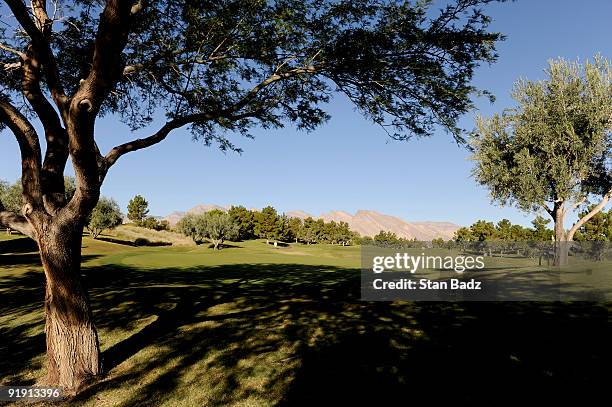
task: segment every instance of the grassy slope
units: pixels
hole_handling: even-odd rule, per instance
[[[111,230],[107,230],[99,238],[99,240],[103,240],[127,244],[132,243],[138,238],[143,238],[154,244],[157,243],[162,243],[171,244],[177,246],[195,246],[195,242],[191,239],[181,234],[170,231],[158,231],[140,227],[129,224],[125,224]]]
[[[486,405],[500,405],[491,398],[510,400],[523,397],[534,386],[547,401],[568,400],[575,394],[583,402],[603,389],[609,362],[610,306],[587,303],[563,304],[505,303],[368,303],[359,301],[359,249],[351,247],[303,246],[276,249],[259,241],[240,243],[216,253],[205,247],[133,247],[84,239],[85,277],[91,296],[108,374],[70,405],[113,406],[181,406],[340,405],[387,404],[397,396],[416,402]],[[43,279],[32,248],[1,234],[0,252],[14,252],[0,257],[0,383],[31,383],[44,374],[44,341],[42,315]]]

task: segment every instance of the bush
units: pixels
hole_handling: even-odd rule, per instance
[[[142,221],[137,223],[138,226],[158,231],[167,230],[171,229],[167,220],[163,220],[159,221],[153,217],[147,217]]]
[[[134,245],[137,246],[147,246],[151,244],[151,243],[148,239],[144,238],[137,238],[136,240],[135,238]]]

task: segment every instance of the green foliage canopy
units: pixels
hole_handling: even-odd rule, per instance
[[[106,65],[108,78],[114,89],[105,89],[98,115],[115,114],[134,129],[150,124],[156,110],[163,109],[177,127],[190,123],[193,136],[209,144],[215,142],[223,149],[237,149],[225,134],[235,132],[248,135],[255,124],[270,129],[292,123],[300,129],[311,130],[330,118],[324,107],[335,92],[346,96],[365,117],[383,127],[390,136],[400,139],[431,134],[434,127],[441,126],[459,138],[458,118],[473,107],[472,97],[480,92],[470,83],[478,65],[496,60],[495,44],[503,35],[487,30],[490,20],[480,7],[497,0],[455,0],[439,10],[432,9],[431,1],[325,0],[223,0],[219,1],[155,0],[145,2],[129,16],[129,28],[111,35],[118,37],[108,55],[121,51],[119,66],[110,61]],[[78,0],[57,4],[62,18],[53,25],[54,32],[50,39],[50,50],[57,55],[57,79],[70,95],[78,90],[81,82],[90,73],[104,1]],[[6,63],[18,62],[17,52],[23,47],[24,38],[5,27],[0,30]],[[18,68],[0,72],[0,81],[7,97],[21,100],[21,80]],[[149,139],[142,145],[130,145],[129,150],[146,147],[161,140]]]
[[[538,215],[532,222],[533,228],[526,228],[520,225],[512,224],[508,219],[503,219],[495,224],[485,220],[479,220],[468,227],[461,227],[455,233],[453,239],[456,242],[489,242],[493,241],[508,242],[543,241],[550,241],[553,231],[545,226],[551,221]]]
[[[8,182],[0,180],[0,203],[1,201],[7,210],[16,213],[21,213],[21,209],[23,205],[22,198],[22,189],[21,184],[19,181],[13,184],[9,184]]]
[[[597,55],[593,61],[588,61],[583,65],[561,59],[550,61],[546,80],[536,82],[523,79],[517,82],[512,95],[518,106],[488,118],[478,117],[477,130],[469,141],[475,153],[471,156],[476,163],[474,174],[479,183],[488,187],[494,200],[504,204],[513,204],[526,211],[546,210],[557,224],[558,240],[571,239],[574,228],[566,236],[562,224],[571,204],[578,205],[592,197],[603,197],[603,207],[612,194],[612,69],[609,60]]]
[[[138,225],[142,223],[146,217],[149,212],[148,207],[148,203],[145,198],[140,195],[137,195],[129,201],[128,206],[128,212],[127,217],[133,222]]]
[[[193,238],[197,242],[206,239],[210,240],[215,250],[218,250],[225,240],[234,240],[238,238],[239,232],[239,227],[232,219],[230,215],[221,211],[211,211],[201,214],[189,214],[182,219],[177,225],[177,230],[184,234]]]
[[[113,199],[109,198],[101,197],[91,214],[87,228],[90,232],[91,236],[95,239],[106,229],[111,229],[121,224],[123,219],[123,216],[117,203]]]
[[[612,241],[612,208],[606,212],[604,211],[599,212],[595,215],[577,231],[575,240],[580,241]],[[584,216],[593,209],[593,205],[586,208],[581,212],[579,216]]]
[[[254,212],[247,209],[243,206],[232,206],[228,212],[233,221],[238,227],[238,239],[245,240],[252,239],[255,235],[254,229],[255,225],[254,216]]]
[[[257,236],[269,240],[276,240],[279,233],[278,229],[279,227],[279,216],[275,208],[268,206],[259,211],[255,213],[255,222],[254,231]]]
[[[21,180],[19,178],[13,185],[6,181],[0,179],[0,201],[4,206],[6,210],[15,213],[21,213],[23,205],[23,189]],[[68,202],[71,199],[75,192],[76,187],[74,178],[70,176],[64,176],[64,190],[65,198]]]

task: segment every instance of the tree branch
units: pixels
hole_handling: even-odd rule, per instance
[[[576,222],[569,231],[567,235],[568,240],[571,241],[574,235],[579,229],[581,227],[589,220],[598,213],[606,206],[608,202],[612,197],[612,189],[605,194],[600,202],[588,213],[583,217]]]
[[[124,77],[132,75],[139,72],[148,67],[152,66],[165,59],[178,57],[191,51],[188,49],[179,49],[177,50],[170,50],[161,52],[150,57],[150,59],[146,61],[125,66],[122,73]],[[226,59],[250,59],[246,57],[235,55],[214,55],[207,58],[185,58],[176,60],[175,63],[180,66],[184,65],[195,64],[203,65]]]
[[[81,81],[78,89],[71,100],[66,122],[69,139],[69,148],[76,179],[76,190],[72,199],[60,212],[76,214],[75,222],[85,222],[87,214],[94,208],[99,198],[101,181],[105,170],[100,165],[102,159],[98,151],[94,137],[95,120],[103,102],[116,85],[123,71],[122,53],[127,42],[131,18],[132,1],[120,0],[108,0],[99,20],[90,71],[86,78]]]
[[[20,58],[22,59],[25,58],[25,54],[22,52],[7,45],[3,43],[0,43],[0,49],[10,53],[14,54]]]
[[[63,127],[59,115],[44,95],[40,87],[41,75],[39,62],[34,48],[30,45],[27,52],[22,61],[22,92],[34,110],[43,125],[47,147],[41,175],[41,187],[45,206],[50,213],[54,213],[58,209],[65,204],[65,196],[63,174],[69,154],[68,147],[68,136],[66,131]]]
[[[62,127],[60,119],[56,111],[45,97],[40,87],[41,75],[39,59],[34,51],[34,47],[30,45],[22,61],[22,92],[40,119],[45,129],[56,131]]]
[[[276,72],[266,79],[255,86],[240,100],[229,108],[226,110],[234,111],[238,111],[244,107],[255,98],[255,97],[260,91],[274,83],[284,79],[287,79],[300,74],[313,74],[317,72],[317,67],[311,65],[292,69],[282,73]]]
[[[59,77],[56,61],[50,46],[48,38],[51,28],[51,22],[46,14],[44,1],[37,0],[32,2],[33,8],[37,21],[32,20],[25,4],[20,0],[5,0],[18,22],[26,32],[32,41],[32,45],[39,57],[42,64],[48,86],[52,96],[60,111],[64,110],[67,99]]]
[[[91,113],[97,113],[102,103],[121,77],[124,70],[121,56],[127,42],[131,17],[132,2],[119,0],[108,0],[100,18],[95,42],[91,69],[86,79],[82,81],[78,91],[75,95],[71,111],[85,110]]]
[[[6,125],[14,134],[20,147],[22,166],[22,177],[23,191],[25,203],[33,207],[42,206],[42,200],[40,185],[41,152],[37,133],[32,125],[25,116],[18,111],[18,110],[4,98],[0,100],[0,121]]]
[[[146,7],[146,0],[140,0],[134,4],[131,8],[130,13],[131,15],[135,15],[141,12],[144,7]]]
[[[587,196],[583,197],[572,205],[572,209],[574,210],[583,204],[586,200],[587,198],[585,197]]]
[[[122,156],[127,153],[149,147],[164,140],[171,131],[179,128],[191,123],[213,119],[219,116],[208,113],[202,113],[198,114],[193,114],[174,119],[168,122],[152,135],[141,139],[137,139],[120,145],[113,148],[105,157],[107,169],[111,166]]]
[[[33,14],[35,19],[35,23],[37,27],[46,39],[48,39],[50,34],[53,22],[49,17],[46,10],[46,0],[31,0],[31,5]]]
[[[151,59],[147,61],[125,66],[123,69],[122,76],[128,76],[138,72],[148,66],[152,66],[163,59],[168,56],[174,55],[176,52],[171,52],[167,53],[161,53],[154,55]]]
[[[6,210],[1,201],[0,204],[0,225],[13,229],[25,235],[35,239],[34,230],[25,217]]]
[[[236,114],[230,114],[224,111],[216,113],[200,113],[188,115],[174,119],[168,122],[155,133],[150,136],[144,138],[131,141],[115,147],[104,157],[105,167],[106,172],[119,158],[127,153],[149,147],[163,141],[171,131],[189,124],[216,119],[223,117],[232,120],[240,120],[249,117],[253,117],[261,113],[260,109]]]
[[[48,77],[47,82],[51,83],[51,91],[53,96],[53,87],[59,85],[59,89],[55,90],[55,101],[58,102],[58,92],[63,93],[55,72],[55,61],[50,49],[49,42],[53,22],[46,13],[46,0],[32,0],[31,3],[34,20],[30,19],[29,14],[24,15],[24,7],[17,4],[9,4],[16,13],[18,20],[32,39],[25,52],[20,53],[22,76],[21,86],[23,94],[39,118],[44,128],[47,145],[45,158],[41,173],[41,192],[46,209],[51,213],[64,204],[65,199],[63,174],[68,157],[68,138],[58,113],[43,93],[40,86],[42,79],[42,68],[47,68],[46,73]],[[64,110],[59,102],[60,111]],[[54,80],[57,85],[52,85]],[[64,100],[63,95],[59,99]],[[47,63],[43,63],[46,59]]]
[[[239,120],[249,117],[253,117],[261,113],[261,109],[257,109],[240,113],[234,113],[239,111],[249,104],[256,96],[260,91],[276,82],[304,73],[311,74],[317,72],[317,68],[311,65],[292,69],[282,73],[276,72],[255,86],[249,91],[238,101],[227,108],[214,112],[206,112],[187,115],[174,119],[168,122],[155,133],[148,137],[131,141],[115,147],[103,158],[106,165],[105,172],[122,156],[126,153],[146,148],[158,143],[164,140],[172,130],[179,128],[192,123],[217,119],[222,117],[233,120]]]

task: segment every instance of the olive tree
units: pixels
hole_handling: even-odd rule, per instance
[[[253,127],[276,128],[293,123],[298,129],[312,130],[330,118],[324,106],[338,93],[354,104],[357,110],[396,139],[425,136],[441,125],[459,138],[457,119],[472,107],[472,98],[477,92],[470,83],[478,64],[495,60],[495,44],[501,35],[488,31],[489,20],[480,6],[493,0],[453,0],[440,10],[430,9],[430,2],[363,0],[94,0],[54,1],[50,8],[45,0],[3,0],[8,10],[0,30],[1,86],[0,123],[13,134],[21,150],[23,203],[20,213],[9,211],[0,203],[0,222],[29,235],[38,242],[47,283],[45,304],[48,371],[45,382],[73,391],[102,372],[99,345],[88,297],[80,278],[82,231],[99,198],[101,186],[115,164],[127,154],[160,143],[176,129],[187,128],[194,138],[225,150],[238,149],[231,134],[250,135]],[[104,115],[114,115],[134,129],[148,127],[164,112],[167,121],[140,139],[125,133],[125,142],[103,152],[100,148],[96,120]],[[74,169],[77,187],[71,199],[65,199],[63,177],[68,158]],[[39,127],[45,140],[44,155],[38,133]]]
[[[526,211],[546,211],[554,222],[554,236],[556,244],[555,266],[567,264],[568,244],[581,227],[606,206],[612,195],[612,70],[609,60],[597,55],[592,61],[581,64],[560,59],[551,62],[546,72],[548,79],[541,81],[518,80],[512,95],[517,104],[516,108],[507,110],[490,118],[479,118],[476,123],[478,128],[471,141],[474,152],[473,158],[476,162],[475,177],[483,185],[488,187],[494,200],[504,204],[513,204]],[[569,230],[565,229],[564,222],[568,214],[590,200],[596,200],[595,204],[574,223]]]
[[[176,226],[177,230],[185,235],[190,237],[197,243],[207,238],[213,245],[214,250],[218,250],[225,240],[239,239],[240,225],[234,221],[231,215],[222,211],[214,210],[200,214],[189,214],[179,221]]]
[[[221,211],[211,211],[202,215],[202,220],[201,225],[203,226],[202,235],[210,240],[213,245],[214,250],[218,250],[225,240],[236,240],[239,236],[239,225],[234,223],[230,215]]]
[[[122,223],[123,217],[118,204],[113,199],[109,198],[101,197],[92,212],[88,223],[87,228],[91,236],[95,239],[105,230],[114,228]]]

